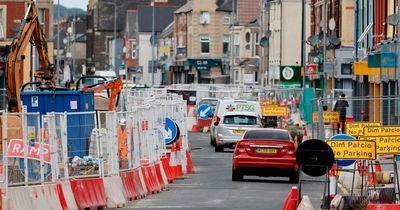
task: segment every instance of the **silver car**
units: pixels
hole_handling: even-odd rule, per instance
[[[215,141],[215,152],[223,152],[225,148],[234,148],[236,142],[240,140],[247,129],[254,128],[261,128],[261,122],[258,114],[251,112],[227,112],[222,118],[220,122],[215,125],[217,125],[215,134],[214,135]]]

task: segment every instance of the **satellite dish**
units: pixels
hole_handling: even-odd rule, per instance
[[[271,37],[272,33],[272,31],[271,30],[267,30],[266,33],[266,35],[264,35],[268,38]]]
[[[264,36],[265,37],[262,37],[260,41],[260,45],[263,47],[267,47],[269,44],[269,39],[268,38]]]
[[[331,18],[329,21],[329,28],[330,30],[334,30],[336,26],[336,22],[335,22],[334,18]]]
[[[386,19],[386,22],[390,25],[398,25],[399,21],[399,18],[397,14],[391,14],[393,15],[389,15]]]
[[[312,47],[316,46],[319,40],[318,41],[319,37],[316,35],[312,36],[311,35],[308,39],[309,42],[311,46],[314,46]]]
[[[329,37],[329,41],[332,45],[336,46],[340,44],[340,40],[336,35],[332,35]]]

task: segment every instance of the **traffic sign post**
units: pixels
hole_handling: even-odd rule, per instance
[[[204,105],[199,106],[197,110],[197,114],[201,119],[205,119],[204,120],[209,118],[213,113],[212,108],[210,106],[203,104]]]

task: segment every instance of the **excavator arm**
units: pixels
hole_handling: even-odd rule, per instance
[[[21,106],[20,87],[23,82],[23,64],[25,57],[24,53],[30,42],[37,50],[39,59],[40,67],[35,73],[35,77],[43,79],[44,83],[52,87],[55,87],[54,76],[55,71],[54,66],[49,60],[47,43],[45,39],[43,31],[41,29],[36,6],[35,1],[29,1],[26,13],[20,24],[17,36],[13,41],[10,47],[10,51],[7,58],[6,72],[6,78],[7,94],[8,98],[15,98],[18,102],[18,112],[21,112]]]

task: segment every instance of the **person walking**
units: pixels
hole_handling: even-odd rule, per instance
[[[336,111],[340,113],[340,117],[338,126],[337,127],[337,132],[338,134],[341,127],[342,133],[345,133],[345,125],[346,119],[347,107],[349,107],[348,101],[344,98],[347,96],[343,93],[342,93],[339,100],[336,103],[334,109],[334,111]]]

